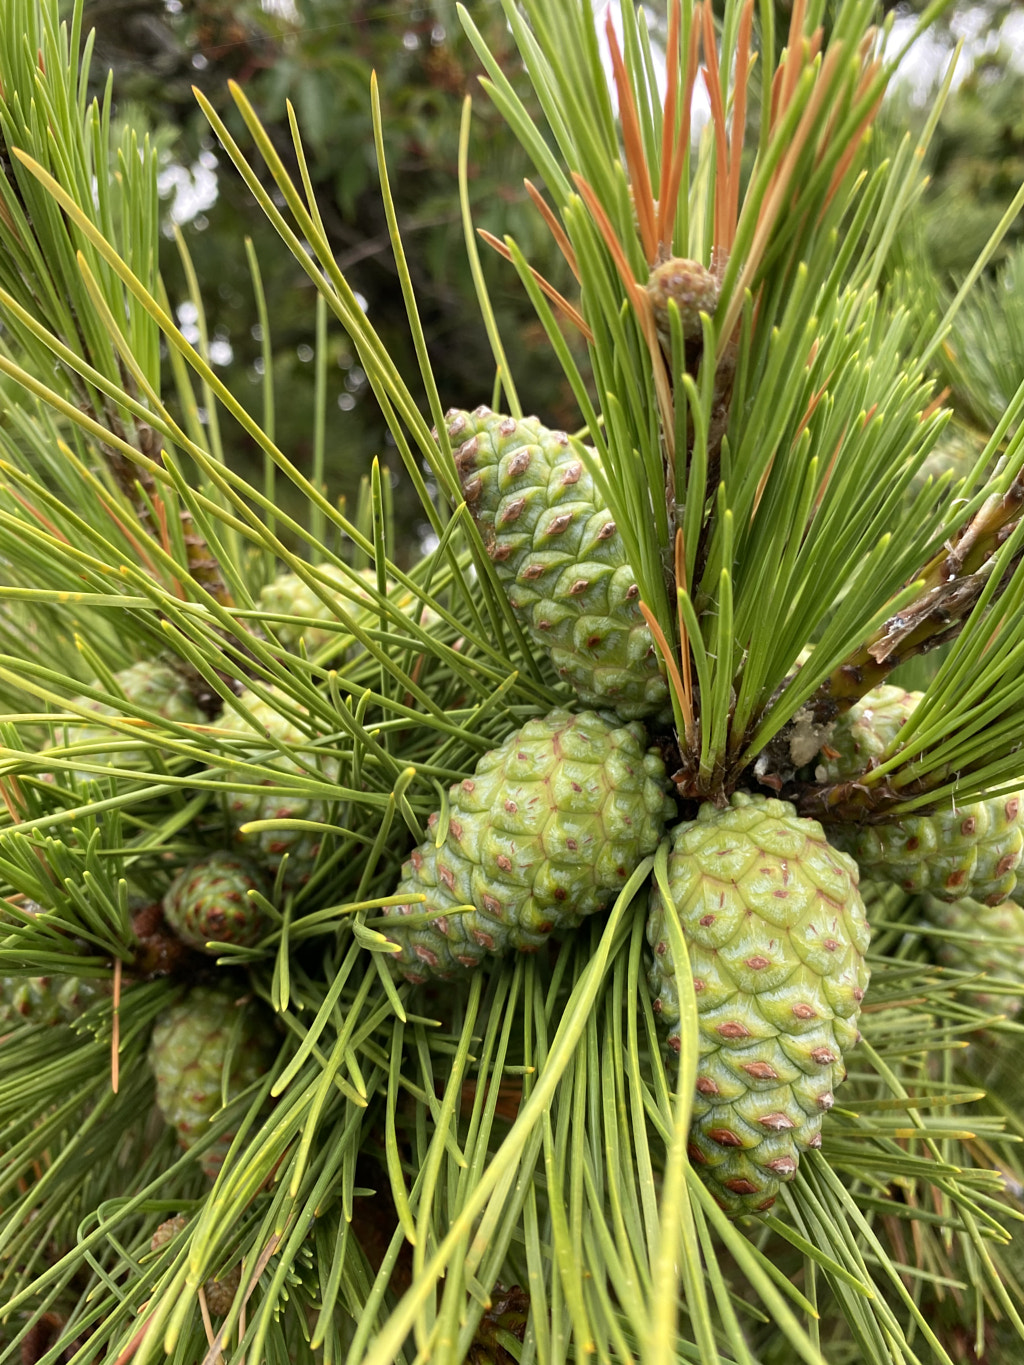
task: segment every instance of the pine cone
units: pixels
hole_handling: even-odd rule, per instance
[[[1014,986],[1024,987],[1024,908],[1009,900],[991,907],[969,900],[947,903],[925,896],[922,905],[929,923],[937,928],[956,932],[964,937],[954,939],[932,935],[931,942],[937,960],[943,965],[957,970],[984,973],[986,977],[1000,979]],[[1022,995],[988,991],[982,986],[970,993],[970,999],[980,1008],[1012,1017],[1019,1013],[1024,1002]]]
[[[226,1090],[228,1103],[264,1075],[274,1056],[272,1028],[257,1009],[248,1007],[225,988],[195,987],[184,999],[161,1014],[155,1024],[148,1057],[156,1079],[157,1106],[166,1121],[176,1130],[181,1145],[188,1150],[204,1133],[210,1120],[220,1111],[224,1073],[228,1067]],[[210,1178],[216,1178],[234,1135],[228,1132],[204,1152],[199,1163]]]
[[[186,724],[203,724],[207,718],[186,681],[177,670],[158,661],[149,660],[140,662],[114,675],[114,681],[127,700],[172,722]],[[98,765],[131,768],[148,766],[145,749],[121,749],[90,755],[88,761]],[[77,725],[67,727],[66,735],[69,743],[91,742],[116,739],[120,742],[121,736],[105,726]],[[98,715],[123,717],[124,713],[112,706],[79,696],[76,701]],[[75,774],[80,781],[98,781],[97,774],[83,771]],[[140,735],[146,733],[140,726]]]
[[[563,432],[549,431],[534,418],[512,419],[479,407],[472,413],[452,411],[447,414],[449,438],[460,443],[454,456],[464,495],[511,604],[536,642],[549,653],[558,674],[571,683],[584,705],[612,709],[624,720],[668,714],[668,691],[650,633],[638,608],[639,592],[621,537],[588,472]]]
[[[214,852],[190,864],[179,873],[164,896],[163,907],[165,918],[176,934],[186,943],[204,952],[218,953],[217,944],[226,943],[250,946],[258,942],[267,929],[265,914],[247,894],[248,890],[268,891],[258,867],[239,855],[223,852]]]
[[[244,835],[239,827],[249,822],[264,820],[299,819],[318,822],[327,820],[328,803],[295,795],[261,795],[251,792],[236,792],[229,796],[227,805],[236,829],[236,841],[241,849],[275,877],[286,855],[284,878],[285,887],[301,886],[308,880],[320,848],[322,835],[305,830],[267,830]],[[255,728],[234,712],[225,715],[218,724],[222,729],[248,736],[268,734],[285,745],[308,747],[310,738],[285,715],[249,691],[239,698],[252,714]],[[283,773],[297,773],[303,770],[295,761],[282,755],[269,754],[265,737],[262,745],[252,740],[261,762]],[[326,781],[336,782],[338,774],[337,762],[329,758],[319,758],[316,765]],[[263,785],[273,785],[270,778]]]
[[[834,1088],[846,1077],[843,1055],[858,1039],[856,1022],[869,974],[863,958],[870,938],[853,861],[829,846],[818,822],[798,817],[790,803],[736,792],[729,810],[703,804],[696,820],[680,824],[670,833],[669,884],[690,958],[700,1024],[698,1072],[689,1150],[692,1162],[723,1208],[732,1215],[764,1211],[774,1203],[780,1183],[794,1177],[801,1150],[820,1146],[822,1117],[832,1105]],[[680,1049],[679,985],[660,892],[653,887],[647,936],[654,953],[649,979],[659,1021],[668,1028],[669,1048]]]
[[[653,752],[644,753],[643,729],[636,723],[618,728],[595,713],[557,710],[529,723],[479,760],[474,776],[452,787],[448,834],[440,850],[432,839],[416,849],[404,867],[398,894],[424,892],[427,901],[388,907],[384,913],[394,917],[448,911],[467,903],[473,910],[446,916],[418,929],[389,924],[387,934],[402,947],[394,965],[410,981],[452,976],[492,955],[512,949],[535,952],[555,929],[565,929],[609,905],[643,857],[654,851],[674,806],[667,794],[663,761]]]
[[[111,996],[111,984],[108,979],[72,976],[12,977],[0,977],[0,1031],[8,1030],[21,1021],[41,1025],[68,1024],[77,1019],[96,1001]]]

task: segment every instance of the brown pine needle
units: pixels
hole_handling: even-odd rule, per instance
[[[530,273],[541,289],[570,322],[575,326],[588,341],[593,341],[592,331],[576,308],[531,265]],[[510,249],[487,230],[478,228],[478,235],[493,249],[505,259],[512,262],[513,258]]]
[[[846,438],[847,428],[845,425],[831,457],[829,464],[825,472],[808,517],[807,526],[811,525],[818,512],[832,477],[838,457]]]
[[[723,341],[729,337],[739,318],[746,290],[750,287],[787,198],[794,170],[805,145],[816,126],[820,109],[835,78],[835,71],[844,57],[842,45],[838,43],[827,50],[818,78],[785,155],[776,169],[762,205],[751,246],[722,323],[721,337]]]
[[[58,441],[58,449],[63,457],[72,464],[79,475],[89,486],[102,503],[107,514],[129,542],[136,553],[140,562],[155,579],[161,580],[162,576],[144,546],[121,516],[116,502],[112,495],[91,470],[64,441]]]
[[[929,419],[945,402],[950,395],[952,391],[950,386],[946,386],[941,391],[926,407],[921,414],[920,420],[923,422]]]
[[[666,253],[671,251],[677,203],[681,190],[682,177],[689,150],[692,99],[699,63],[702,4],[697,4],[694,8],[684,89],[679,133],[672,144],[671,163],[667,180],[663,186],[658,206],[658,230],[659,240]],[[669,155],[667,145],[663,155],[667,161]]]
[[[821,399],[828,390],[829,385],[833,377],[834,371],[829,373],[821,387],[812,396],[794,434],[793,445],[797,441],[809,422]]]
[[[111,1052],[111,1084],[113,1093],[117,1094],[119,1090],[119,1059],[120,1025],[119,1013],[120,1007],[122,980],[122,963],[120,958],[115,958],[114,963]]]
[[[55,538],[64,544],[71,544],[68,539],[48,517],[13,486],[9,486],[9,491],[13,497],[22,507],[27,512]]]
[[[215,1347],[215,1336],[203,1286],[198,1287],[198,1298],[204,1329],[206,1333],[208,1345],[211,1349]],[[218,1365],[223,1365],[223,1357],[218,1350],[217,1357]]]
[[[671,467],[675,458],[674,435],[674,408],[671,389],[654,321],[652,305],[646,291],[635,279],[623,248],[596,194],[586,180],[578,173],[574,173],[573,178],[610,251],[630,302],[637,316],[650,353],[666,449],[666,459]]]
[[[135,552],[141,565],[157,580],[161,577],[152,558],[147,552],[143,544],[134,534],[128,525],[117,512],[115,505],[105,491],[100,494],[105,510],[113,523],[121,532]]]
[[[882,102],[883,95],[880,93],[865,115],[836,166],[823,206],[823,210],[828,208],[837,191],[843,182],[866,132],[874,121]],[[871,69],[873,75],[880,66],[881,62],[874,62]]]
[[[125,1349],[117,1358],[113,1365],[127,1365],[135,1357],[154,1315],[150,1314],[142,1324]]]
[[[737,227],[742,153],[745,136],[747,86],[751,62],[751,40],[754,0],[747,0],[741,15],[738,37],[730,142],[729,195],[724,239],[715,243],[719,248],[731,253]]]
[[[796,88],[800,73],[806,61],[806,52],[803,34],[806,5],[805,0],[796,0],[792,11],[785,55],[774,77],[771,122],[772,130],[778,121],[784,117]]]
[[[723,93],[721,86],[713,16],[709,5],[703,9],[703,35],[705,64],[702,70],[710,102],[716,150],[713,241],[716,247],[725,241],[728,206],[731,200],[730,189],[730,168]]]
[[[0,780],[0,796],[12,820],[16,824],[26,818],[26,808],[21,788],[16,778],[11,777]]]
[[[574,250],[564,229],[536,186],[527,178],[523,183],[532,201],[539,211],[575,278],[580,279],[578,265]]]
[[[667,640],[659,623],[645,603],[641,599],[639,606],[669,673],[669,680],[683,712],[685,729],[688,745],[693,727],[693,718],[691,702],[683,683],[679,669]]]
[[[657,255],[657,236],[655,222],[655,207],[649,170],[644,152],[638,112],[610,14],[605,24],[618,99],[624,151],[642,243],[648,264],[653,264]]]
[[[666,250],[665,233],[666,205],[675,146],[676,122],[678,102],[680,29],[681,17],[680,0],[670,0],[668,19],[668,31],[666,51],[666,90],[663,108],[661,145],[662,151],[657,208],[657,233],[660,252]]]

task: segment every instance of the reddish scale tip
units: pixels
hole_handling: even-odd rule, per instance
[[[731,1130],[726,1128],[715,1128],[708,1130],[707,1136],[718,1145],[732,1147],[741,1147],[743,1144],[741,1138]]]
[[[781,1112],[775,1112],[761,1116],[758,1120],[759,1124],[770,1131],[788,1131],[796,1125],[787,1115]]]
[[[786,1156],[780,1156],[766,1163],[766,1167],[782,1178],[786,1178],[795,1174],[797,1167],[797,1163],[794,1158]]]
[[[733,1193],[739,1195],[752,1195],[760,1192],[760,1188],[748,1179],[740,1177],[736,1177],[724,1182],[724,1186]]]
[[[768,1062],[752,1062],[744,1065],[742,1069],[748,1073],[752,1078],[760,1080],[778,1080],[778,1073]]]

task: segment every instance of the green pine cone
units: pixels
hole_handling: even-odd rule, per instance
[[[380,619],[369,594],[361,590],[351,574],[329,564],[317,565],[316,573],[338,585],[338,592],[325,588],[326,595],[337,603],[337,611],[332,610],[299,575],[290,572],[280,575],[262,589],[258,599],[260,607],[269,614],[302,619],[273,623],[273,630],[287,649],[295,651],[301,639],[308,654],[315,652],[332,640],[340,639],[345,634],[344,619],[356,616],[363,625],[377,625]],[[412,594],[389,581],[387,587],[389,602],[394,601],[400,611],[411,617],[416,616],[420,625],[429,628],[439,620],[436,613],[422,605]],[[377,580],[375,569],[363,569],[357,576],[376,589]],[[333,629],[312,622],[336,623]]]
[[[0,977],[0,1033],[22,1022],[41,1025],[68,1024],[77,1019],[96,1001],[111,996],[111,984],[108,979],[71,976],[16,977]]]
[[[774,1203],[780,1184],[795,1175],[801,1150],[820,1146],[822,1117],[832,1105],[834,1088],[845,1078],[843,1055],[859,1038],[856,1023],[869,975],[864,957],[870,938],[853,860],[830,847],[818,822],[800,817],[788,802],[737,792],[726,811],[705,803],[695,819],[672,830],[668,881],[690,958],[700,1024],[698,1073],[689,1148],[691,1162],[729,1215],[764,1211]],[[668,1047],[680,1048],[678,980],[660,893],[653,887],[647,931],[654,958],[648,976],[659,1021],[668,1028]]]
[[[909,692],[895,685],[882,685],[869,692],[837,721],[827,743],[820,751],[814,779],[820,784],[837,783],[860,776],[881,762],[887,750],[923,695],[919,692]]]
[[[267,930],[266,915],[246,893],[252,888],[266,894],[267,888],[260,870],[247,859],[237,854],[217,851],[190,864],[179,873],[164,896],[163,907],[165,918],[178,937],[191,946],[216,955],[217,944],[228,943],[251,947]]]
[[[1018,882],[1018,872],[1024,852],[1024,802],[1020,793],[925,815],[908,815],[882,824],[858,826],[829,826],[829,838],[838,846],[853,855],[865,876],[894,882],[910,893],[928,893],[948,903],[967,898],[992,906],[1024,895],[1024,883]]]
[[[295,795],[266,795],[237,791],[229,796],[227,803],[239,849],[275,877],[285,858],[284,885],[290,889],[302,885],[309,879],[323,837],[315,831],[282,829],[241,833],[241,826],[254,821],[291,819],[324,822],[328,817],[328,803]],[[309,747],[309,736],[288,718],[251,692],[244,692],[239,700],[249,709],[260,730],[256,730],[234,711],[226,712],[219,723],[220,728],[245,735],[268,734],[287,745]],[[295,761],[282,755],[270,753],[266,742],[256,746],[253,758],[283,773],[297,773],[303,770]],[[335,760],[320,757],[317,765],[323,777],[331,783],[337,780],[338,766]],[[269,778],[263,785],[273,785]]]
[[[452,411],[447,414],[449,438],[457,445],[455,460],[466,500],[514,610],[521,616],[532,638],[548,652],[559,674],[573,685],[584,705],[612,709],[625,720],[668,714],[668,689],[649,630],[640,614],[635,576],[626,559],[623,541],[590,475],[564,433],[546,429],[534,418],[512,419],[480,407],[472,413]]]
[[[333,622],[338,620],[337,616],[298,574],[287,572],[276,577],[259,592],[258,603],[260,608],[270,614],[300,618],[293,622],[275,622],[272,626],[275,634],[288,649],[295,650],[301,640],[309,652],[313,652],[329,641],[338,632],[312,624],[311,621]],[[344,572],[331,565],[317,565],[317,574],[341,586],[349,586],[350,580]],[[325,588],[325,594],[335,599],[340,609],[347,614],[353,610],[354,604],[351,599]]]
[[[1018,888],[1018,869],[1024,854],[1024,804],[1019,794],[926,815],[910,815],[869,826],[829,825],[829,840],[854,856],[867,877],[895,882],[909,893],[928,893],[950,903],[967,898],[992,906],[1024,894],[1024,887]],[[878,764],[923,694],[885,685],[868,693],[839,720],[820,755],[814,778],[820,783],[836,783],[854,779]]]
[[[645,753],[643,728],[637,723],[619,727],[592,711],[574,715],[559,709],[528,723],[480,760],[473,776],[452,787],[448,833],[440,849],[432,839],[416,849],[404,866],[397,894],[422,892],[427,900],[391,906],[384,913],[396,917],[446,912],[466,903],[474,908],[421,927],[388,926],[388,934],[402,949],[394,960],[397,970],[410,981],[452,976],[490,956],[511,950],[536,951],[554,930],[575,926],[584,917],[607,907],[643,858],[655,850],[674,805],[666,793],[665,766],[654,752]]]
[[[937,960],[943,965],[957,970],[983,973],[1019,987],[1024,987],[1024,908],[1009,900],[990,907],[970,900],[947,903],[926,896],[921,903],[931,926],[963,935],[954,939],[932,934],[931,943]],[[980,1008],[1012,1017],[1020,1012],[1024,999],[1021,995],[987,991],[983,986],[970,992],[970,999]]]
[[[128,701],[173,722],[185,724],[203,724],[208,718],[199,706],[194,695],[177,670],[158,661],[139,662],[113,676],[118,687]],[[146,766],[145,750],[121,749],[90,755],[88,761],[99,765],[130,768]],[[67,735],[69,743],[115,739],[120,740],[122,736],[103,726],[68,726]],[[112,706],[79,696],[76,700],[98,715],[125,717],[124,713]],[[84,771],[76,774],[81,781],[96,781],[98,775]]]
[[[239,1002],[234,991],[201,986],[193,988],[183,1000],[161,1013],[155,1024],[148,1058],[155,1076],[157,1105],[166,1122],[176,1130],[181,1146],[188,1150],[203,1135],[211,1119],[221,1110],[223,1072],[228,1064],[227,1097],[229,1103],[266,1072],[275,1054],[271,1028],[258,1011]],[[200,1164],[209,1178],[216,1178],[234,1136],[229,1132],[204,1152]]]

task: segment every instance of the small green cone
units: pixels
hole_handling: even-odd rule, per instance
[[[950,903],[969,898],[991,907],[1024,894],[1017,875],[1024,855],[1024,794],[1020,793],[925,815],[912,814],[869,825],[828,824],[829,841],[854,856],[866,877],[894,882],[909,893],[926,893]],[[819,756],[814,778],[821,784],[853,781],[882,762],[900,730],[924,694],[886,685],[872,690],[839,719]]]
[[[675,803],[667,796],[664,765],[657,753],[645,751],[641,725],[618,726],[594,712],[571,713],[558,709],[527,724],[479,760],[474,776],[452,787],[447,837],[439,849],[433,839],[416,849],[404,866],[398,894],[424,893],[427,900],[388,907],[384,913],[397,919],[385,932],[402,950],[393,960],[397,970],[411,982],[457,975],[486,957],[511,950],[536,951],[556,929],[567,929],[610,904],[642,859],[656,848]],[[443,913],[466,903],[474,908],[421,927],[404,928],[401,916]]]
[[[241,855],[219,851],[201,858],[182,869],[164,896],[163,909],[167,923],[184,942],[202,951],[217,955],[217,944],[225,943],[251,947],[260,940],[267,928],[266,915],[247,894],[250,889],[267,893],[265,881],[257,866]]]
[[[895,685],[882,685],[866,694],[837,721],[829,739],[819,755],[814,778],[820,784],[837,783],[855,778],[869,771],[885,757],[887,750],[923,695],[919,692],[909,692]]]
[[[279,829],[243,833],[241,827],[250,822],[269,820],[303,820],[319,822],[328,820],[328,806],[326,802],[295,795],[266,795],[239,791],[228,795],[227,804],[239,849],[275,877],[285,857],[284,884],[287,889],[302,886],[309,879],[322,842],[322,835],[315,831]],[[284,774],[304,771],[295,761],[270,749],[265,736],[270,735],[286,745],[309,747],[309,737],[284,714],[251,692],[244,692],[240,699],[252,714],[254,726],[233,711],[225,714],[219,723],[221,729],[252,737],[263,736],[263,744],[253,737],[254,758]],[[325,781],[336,782],[338,773],[336,760],[320,757],[316,764]],[[273,785],[268,778],[263,785]]]
[[[316,625],[311,622],[340,622],[338,616],[298,574],[289,572],[279,575],[261,590],[258,600],[260,608],[269,614],[299,618],[293,622],[272,622],[272,630],[288,649],[297,650],[300,639],[309,653],[316,651],[338,634],[338,630]],[[351,579],[343,571],[329,564],[316,566],[316,574],[343,587],[351,587]],[[334,599],[342,612],[349,615],[358,610],[352,599],[325,588],[325,595]]]
[[[203,724],[208,720],[190,688],[177,670],[159,661],[151,660],[137,663],[114,675],[114,680],[127,701],[172,722],[184,724]],[[88,756],[89,764],[123,768],[144,768],[147,764],[147,755],[144,749],[123,748]],[[69,744],[110,740],[120,741],[124,737],[105,726],[76,725],[67,727],[66,736]],[[112,706],[80,696],[77,701],[98,715],[123,717],[124,713]],[[87,782],[100,780],[98,774],[83,771],[75,773],[79,780]],[[140,736],[146,732],[140,723]]]
[[[272,1025],[258,1008],[239,1001],[235,993],[226,988],[194,987],[182,1001],[163,1012],[155,1023],[148,1057],[155,1077],[157,1105],[166,1122],[176,1130],[181,1146],[187,1149],[203,1136],[211,1119],[220,1111],[224,1070],[229,1067],[226,1090],[228,1103],[265,1074],[275,1055]],[[202,1154],[200,1165],[211,1180],[218,1174],[234,1135],[228,1132]]]
[[[74,1022],[96,1001],[110,997],[112,989],[110,981],[105,978],[90,978],[74,976],[47,976],[43,977],[0,977],[0,1033],[22,1022],[38,1025],[68,1024]]]
[[[639,593],[621,536],[590,475],[565,433],[546,429],[534,418],[512,419],[481,407],[472,412],[449,411],[446,419],[463,493],[511,604],[535,642],[548,652],[559,675],[572,684],[584,706],[612,709],[623,721],[669,714],[668,691],[651,635],[639,609]]]
[[[829,838],[857,860],[865,877],[892,881],[910,893],[926,893],[948,902],[968,898],[994,907],[1007,899],[1020,899],[1024,888],[1017,877],[1024,852],[1024,800],[1019,793],[928,815],[910,815],[881,824],[859,826],[839,825],[829,827]]]
[[[800,817],[789,803],[737,791],[728,810],[704,804],[695,820],[680,824],[670,833],[668,884],[690,958],[700,1026],[698,1071],[689,1147],[690,1160],[725,1211],[733,1216],[766,1211],[775,1201],[781,1183],[794,1178],[801,1150],[820,1146],[822,1120],[845,1073],[843,1054],[859,1039],[856,1023],[869,975],[864,956],[870,938],[853,861],[829,846],[818,822]],[[659,1022],[667,1028],[669,1049],[680,1050],[679,985],[660,891],[652,888],[647,935],[653,954],[649,981]]]
[[[947,903],[925,896],[922,904],[928,923],[938,929],[957,934],[956,938],[931,934],[930,941],[937,960],[943,965],[957,970],[983,973],[988,978],[1002,981],[1021,990],[1021,994],[988,990],[983,983],[970,991],[969,999],[980,1008],[1011,1017],[1018,1015],[1024,1002],[1024,908],[1009,900],[990,907],[970,900]]]
[[[332,610],[297,573],[286,573],[278,576],[261,590],[258,601],[261,608],[270,615],[293,617],[297,620],[271,623],[275,634],[290,651],[297,651],[300,641],[308,654],[316,653],[331,641],[345,636],[345,619],[356,618],[362,625],[377,626],[380,618],[370,593],[359,587],[359,579],[376,590],[377,578],[375,569],[363,569],[354,576],[330,564],[316,566],[316,574],[337,584],[338,592],[325,587],[325,595],[336,603],[337,610]],[[440,619],[434,611],[424,606],[410,593],[389,580],[386,585],[389,602],[426,629],[431,629]],[[313,622],[336,623],[332,629],[329,624],[318,625]]]

